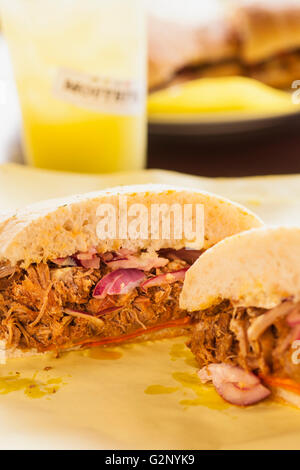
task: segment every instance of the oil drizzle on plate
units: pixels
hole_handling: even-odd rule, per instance
[[[198,377],[195,373],[179,372],[174,372],[172,375],[173,379],[178,382],[186,389],[191,389],[195,394],[197,396],[193,399],[186,399],[180,400],[180,404],[186,407],[193,406],[204,406],[216,410],[224,410],[231,406],[227,403],[219,396],[211,385],[205,385],[201,383]]]
[[[37,377],[38,373],[34,374],[32,378],[24,377],[22,378],[20,373],[17,373],[6,376],[0,376],[0,395],[5,395],[10,393],[19,391],[23,391],[26,396],[32,399],[36,399],[55,394],[59,389],[63,383],[63,379],[59,377],[45,380],[38,380]]]
[[[184,359],[186,364],[192,367],[197,367],[197,363],[192,353],[185,344],[186,343],[180,343],[178,344],[174,344],[171,349],[170,352],[170,356],[172,361],[175,361],[179,359]]]
[[[174,372],[172,376],[174,380],[183,386],[183,394],[187,395],[189,390],[193,391],[195,395],[195,398],[187,399],[182,399],[178,403],[186,408],[192,406],[203,406],[217,410],[226,410],[230,405],[223,400],[217,393],[212,385],[206,385],[201,383],[199,378],[196,373],[198,366],[194,356],[185,343],[177,343],[172,346],[170,352],[171,361],[176,361],[180,359],[184,360],[185,364],[193,368],[196,371],[191,373],[187,372]]]
[[[121,358],[122,357],[122,353],[118,351],[102,347],[95,347],[87,350],[85,350],[84,355],[90,358],[100,360],[116,360]]]
[[[180,389],[177,387],[168,387],[161,385],[160,385],[154,384],[156,385],[151,385],[146,388],[144,392],[145,393],[150,395],[169,394],[176,392],[176,391]]]
[[[216,410],[224,410],[231,406],[227,403],[219,396],[211,385],[205,385],[201,383],[199,378],[196,373],[198,367],[194,356],[184,343],[177,343],[172,345],[170,352],[171,361],[183,360],[186,365],[193,368],[193,372],[172,372],[172,378],[181,386],[166,386],[155,384],[148,386],[143,393],[151,395],[171,394],[177,392],[181,393],[181,398],[179,404],[186,409],[191,406],[202,406]],[[190,395],[192,398],[182,398]],[[195,397],[191,396],[191,391],[192,391]]]

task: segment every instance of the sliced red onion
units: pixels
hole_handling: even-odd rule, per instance
[[[88,311],[82,311],[77,309],[69,308],[64,308],[64,312],[68,314],[78,314],[88,316],[94,316],[94,314]]]
[[[290,344],[297,340],[300,340],[300,324],[298,324],[294,326],[291,331],[291,335],[292,335],[291,339]]]
[[[0,279],[13,275],[15,273],[16,269],[15,267],[12,267],[8,265],[5,265],[0,267]]]
[[[92,258],[93,256],[93,255],[97,254],[97,250],[95,248],[91,248],[88,252],[80,252],[76,254],[77,259],[82,260],[87,260]]]
[[[101,254],[101,258],[103,262],[107,263],[108,261],[112,261],[114,257],[114,252],[106,252],[108,253]]]
[[[282,354],[290,347],[293,342],[300,339],[300,324],[295,324],[295,325],[291,327],[291,329],[289,333],[282,342],[279,343],[279,344],[274,351],[275,354],[278,355]]]
[[[268,389],[260,383],[257,385],[248,388],[240,387],[239,384],[234,383],[224,382],[218,387],[216,389],[220,396],[226,401],[232,404],[239,406],[248,406],[259,402],[267,398],[271,393],[269,389]]]
[[[200,250],[196,250],[184,248],[179,250],[171,249],[164,249],[160,250],[160,254],[163,256],[167,257],[168,259],[173,260],[179,259],[184,261],[191,265],[197,260],[202,253],[202,251]]]
[[[107,260],[106,263],[112,270],[119,269],[139,269],[145,271],[149,271],[154,268],[158,268],[166,266],[168,264],[169,260],[165,258],[161,258],[155,254],[154,255],[146,253],[143,253],[139,255],[132,255],[130,254],[125,257],[115,257],[111,260]]]
[[[124,260],[126,260],[129,255],[133,255],[136,253],[135,252],[125,249],[118,249],[120,250],[116,251],[107,252],[101,255],[102,260],[106,263],[113,261]]]
[[[298,309],[299,308],[295,308],[291,313],[289,313],[286,319],[287,322],[289,326],[293,327],[297,325],[300,325],[300,313]]]
[[[51,261],[61,267],[71,267],[78,266],[78,264],[74,258],[70,256],[71,257],[59,258],[53,260]]]
[[[135,251],[124,248],[122,248],[118,249],[115,253],[117,257],[118,256],[122,258],[123,257],[125,257],[129,255],[133,255],[137,253]]]
[[[208,366],[206,366],[204,367],[198,371],[198,375],[202,383],[204,384],[209,382],[212,381],[212,376],[210,372],[209,371]]]
[[[84,311],[74,310],[76,309],[65,308],[64,311],[67,314],[74,317],[81,318],[93,323],[97,326],[99,327],[103,327],[104,322],[91,313],[86,311],[82,312]]]
[[[95,315],[98,317],[103,316],[107,314],[111,313],[115,311],[121,310],[124,307],[120,306],[112,306],[114,307],[110,307],[100,311]]]
[[[74,255],[73,257],[78,264],[78,265],[87,269],[99,269],[100,265],[100,259],[97,254],[97,250],[95,248],[91,248],[88,252],[80,252]]]
[[[258,402],[268,397],[271,392],[261,384],[260,380],[257,376],[238,367],[222,363],[220,364],[211,364],[200,370],[198,374],[201,381],[205,383],[211,380],[220,396],[230,403],[241,406],[247,406]]]
[[[298,307],[296,307],[287,315],[286,320],[287,324],[289,325],[291,329],[289,333],[286,337],[283,342],[278,345],[280,346],[276,348],[276,353],[281,354],[287,350],[293,342],[300,339],[300,313]]]
[[[178,281],[184,281],[186,272],[190,268],[185,268],[180,270],[169,273],[164,274],[147,279],[146,281],[141,284],[141,288],[145,290],[151,287],[158,286],[165,284],[170,284],[174,283]]]
[[[94,269],[99,269],[100,265],[100,259],[96,254],[88,253],[79,253],[77,254],[72,256],[68,256],[65,258],[57,258],[51,261],[61,267],[70,266],[80,266],[87,269],[93,268]]]
[[[99,269],[100,265],[100,259],[97,255],[93,255],[90,259],[81,259],[80,262],[81,266],[87,269]]]
[[[208,365],[205,369],[207,370],[208,375],[213,382],[217,385],[225,381],[230,382],[241,382],[247,385],[252,386],[260,383],[260,379],[254,374],[248,372],[237,366],[233,366],[229,364],[222,363],[218,364],[212,364]]]
[[[115,263],[116,264],[122,261],[126,261],[129,259],[126,257],[122,257],[122,258],[117,256],[113,256],[113,254],[111,258],[110,259],[109,255],[102,257],[102,259],[112,270]]]
[[[106,297],[106,295],[114,295],[127,294],[135,288],[139,286],[145,278],[144,272],[136,269],[119,269],[111,272],[102,278],[97,284],[94,290],[93,297],[101,299]]]

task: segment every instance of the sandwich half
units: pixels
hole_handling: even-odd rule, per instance
[[[14,213],[3,215],[0,221],[0,351],[2,362],[8,357],[100,345],[182,334],[189,327],[190,317],[187,312],[179,308],[179,297],[187,269],[205,250],[226,237],[263,224],[256,216],[243,207],[217,196],[205,192],[158,185],[144,185],[118,188],[40,203]],[[161,206],[164,210],[166,218],[174,225],[177,220],[172,208],[196,205],[203,207],[204,215],[203,240],[197,238],[193,241],[183,232],[179,237],[171,228],[170,237],[161,236],[162,223],[159,222],[159,231],[153,235],[138,237],[124,231],[124,198],[126,198],[127,224],[133,220],[138,208],[150,213],[153,207]],[[114,219],[118,230],[109,237],[99,237],[99,224],[103,219],[99,207],[108,211],[109,221]],[[197,227],[197,212],[191,212],[191,223]],[[147,217],[147,229],[153,221],[151,216]],[[122,224],[122,237],[119,230]]]
[[[292,227],[275,227],[273,228],[260,228],[230,237],[208,250],[199,258],[187,273],[180,300],[180,307],[192,312],[193,324],[193,332],[189,345],[200,367],[199,377],[203,382],[212,381],[220,395],[230,403],[243,406],[256,403],[273,394],[300,408],[300,228]]]

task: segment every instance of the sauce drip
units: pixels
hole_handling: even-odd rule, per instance
[[[175,392],[179,390],[179,388],[177,387],[167,387],[162,385],[158,385],[154,384],[156,385],[151,385],[146,388],[145,393],[151,395],[166,394],[170,394]]]
[[[40,398],[54,394],[57,392],[62,384],[62,378],[53,378],[43,381],[36,378],[37,373],[31,378],[25,377],[21,377],[21,373],[17,373],[6,376],[0,376],[0,395],[5,395],[10,393],[19,391],[23,391],[26,396],[32,399]]]
[[[179,404],[185,407],[194,406],[204,406],[211,409],[218,410],[223,410],[227,409],[230,405],[223,400],[217,393],[214,389],[212,385],[206,385],[201,383],[199,378],[195,373],[179,372],[174,372],[172,375],[173,379],[182,385],[184,389],[188,389],[192,390],[195,394],[195,398],[189,399],[184,399],[180,400]]]
[[[85,351],[85,355],[90,358],[100,360],[117,360],[121,358],[122,357],[122,353],[118,351],[101,347],[94,347],[96,348],[92,348]]]

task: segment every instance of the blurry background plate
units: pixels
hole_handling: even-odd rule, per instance
[[[210,135],[246,132],[275,127],[282,125],[282,121],[300,119],[299,106],[293,103],[292,93],[272,88],[254,79],[237,76],[225,77],[202,78],[182,83],[151,93],[148,98],[148,114],[151,132],[156,134],[177,135]]]
[[[289,113],[285,113],[261,116],[245,116],[245,114],[229,113],[219,114],[218,116],[204,115],[159,115],[149,118],[149,132],[151,135],[182,136],[199,136],[230,135],[240,133],[245,133],[259,131],[269,129],[275,129],[284,125],[295,124],[300,120],[300,115],[299,111]]]

